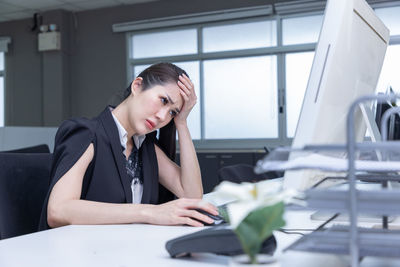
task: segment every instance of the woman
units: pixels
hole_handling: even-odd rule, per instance
[[[159,63],[146,69],[131,83],[125,100],[115,108],[108,107],[97,117],[91,120],[82,118],[67,120],[60,127],[56,136],[50,188],[42,212],[39,230],[71,224],[100,224],[145,223],[165,225],[176,225],[185,224],[193,226],[201,226],[205,223],[213,223],[211,218],[195,210],[201,209],[214,215],[218,214],[216,207],[200,200],[203,194],[200,171],[195,151],[186,122],[189,113],[197,101],[193,85],[185,72],[175,65],[168,63]],[[158,143],[155,130],[170,128],[169,142],[175,143],[175,129],[169,124],[173,119],[179,138],[181,168],[168,158]],[[159,183],[179,198],[158,206]]]

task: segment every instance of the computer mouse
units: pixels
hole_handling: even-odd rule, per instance
[[[193,209],[196,210],[198,212],[207,216],[214,220],[214,222],[212,223],[208,223],[201,221],[200,222],[206,226],[218,225],[224,223],[226,223],[225,222],[224,218],[218,215],[214,215],[204,210],[200,209]],[[195,220],[197,220],[196,218]]]

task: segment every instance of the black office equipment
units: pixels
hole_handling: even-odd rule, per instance
[[[3,153],[50,153],[50,150],[47,144],[40,144],[42,145],[37,145],[29,147],[27,147],[16,149],[4,151],[0,151]]]
[[[39,220],[44,200],[48,190],[50,175],[50,170],[52,159],[52,154],[48,153],[35,153],[31,154],[19,153],[0,153],[0,239],[9,238],[38,231]]]
[[[389,120],[387,132],[388,133],[387,140],[400,140],[400,115],[398,114],[394,114]],[[383,114],[389,109],[393,107],[394,103],[384,102],[380,103],[377,103],[376,109],[375,120],[377,125],[380,132],[382,132],[381,126],[381,122]]]
[[[239,255],[244,253],[238,238],[229,225],[225,224],[223,225],[216,226],[190,234],[186,235],[167,241],[166,248],[171,257],[179,257],[189,255],[192,253],[212,253],[220,255],[232,256]],[[265,254],[272,255],[276,249],[277,244],[274,236],[272,235],[263,242],[260,254]]]
[[[237,165],[226,166],[222,168],[218,171],[219,182],[228,181],[236,183],[247,182],[256,182],[264,180],[274,179],[283,176],[283,173],[272,171],[259,174],[254,173],[254,166],[247,164],[235,164]]]

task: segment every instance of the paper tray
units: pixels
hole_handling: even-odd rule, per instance
[[[345,226],[334,226],[324,230],[314,232],[304,236],[284,250],[292,250],[312,252],[327,253],[347,255],[350,253],[349,248],[350,239],[349,228]],[[400,257],[400,231],[396,230],[378,229],[362,228],[358,227],[359,235],[359,256],[396,257]]]

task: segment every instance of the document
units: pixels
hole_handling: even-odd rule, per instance
[[[284,161],[273,161],[263,160],[258,162],[256,167],[256,171],[282,171],[287,170],[310,169],[322,170],[324,171],[343,172],[348,171],[348,159],[332,157],[315,153],[307,155],[295,158],[295,159]],[[400,161],[382,161],[360,160],[355,160],[355,167],[356,171],[377,172],[395,172],[400,171]]]

